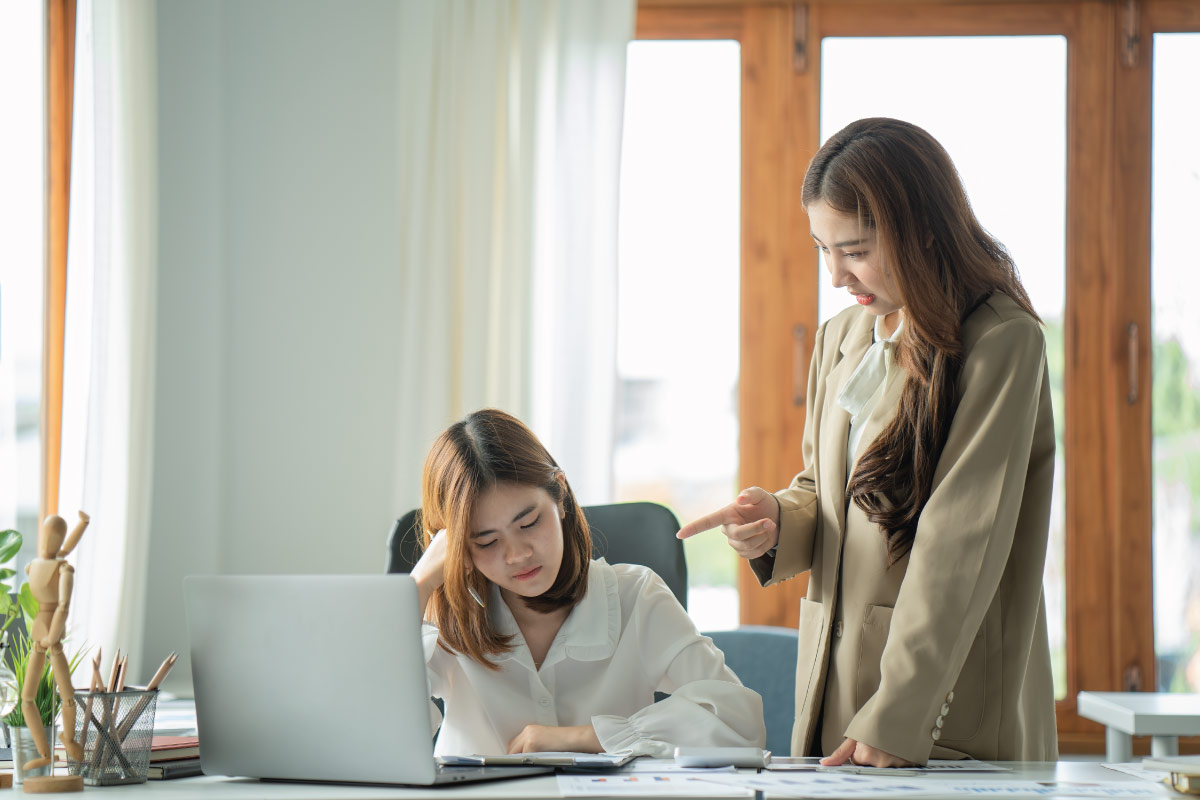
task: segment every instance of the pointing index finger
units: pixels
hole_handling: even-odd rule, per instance
[[[731,519],[730,506],[701,517],[682,527],[677,534],[677,539],[684,539],[720,526],[730,522],[736,522],[736,519]]]

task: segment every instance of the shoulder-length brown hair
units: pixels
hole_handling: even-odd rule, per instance
[[[802,203],[806,208],[820,199],[834,210],[858,216],[861,227],[873,229],[886,280],[898,289],[905,316],[896,357],[908,373],[897,415],[863,453],[848,483],[847,494],[884,532],[892,564],[910,551],[921,511],[931,495],[933,476],[958,404],[957,383],[962,364],[961,325],[968,315],[994,291],[1009,295],[1030,315],[1038,319],[1007,249],[982,227],[972,210],[958,174],[947,152],[930,134],[915,125],[886,117],[854,121],[825,142],[811,161],[802,186]]]
[[[564,474],[533,432],[521,421],[503,411],[486,409],[474,412],[442,433],[432,446],[423,469],[421,515],[425,547],[436,532],[444,529],[448,538],[443,585],[430,596],[430,617],[439,627],[441,646],[459,652],[492,669],[499,668],[488,658],[511,650],[510,637],[498,634],[489,623],[487,611],[469,595],[468,586],[484,599],[488,594],[488,582],[474,567],[468,544],[472,514],[479,497],[500,483],[511,483],[542,488],[564,509],[562,562],[555,583],[542,595],[524,600],[530,608],[545,612],[576,605],[586,592],[591,550],[590,529]]]

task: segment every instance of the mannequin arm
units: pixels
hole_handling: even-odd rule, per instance
[[[61,548],[55,557],[62,558],[72,552],[88,526],[90,522],[90,516],[81,510],[79,512],[79,521],[76,526],[68,536]]]

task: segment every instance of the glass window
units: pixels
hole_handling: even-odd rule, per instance
[[[825,38],[821,48],[821,141],[855,119],[873,116],[897,117],[924,127],[944,145],[958,168],[978,218],[1012,253],[1026,288],[1045,324],[1057,435],[1057,463],[1045,583],[1056,697],[1065,697],[1065,501],[1063,485],[1063,373],[1064,369],[1066,126],[1067,48],[1062,36]],[[853,303],[846,291],[833,289],[823,271],[819,314],[822,321]]]
[[[1200,692],[1200,332],[1194,300],[1200,296],[1200,269],[1194,237],[1200,209],[1200,105],[1196,104],[1195,77],[1200,74],[1200,33],[1155,34],[1153,43],[1152,214],[1151,227],[1153,540],[1154,632],[1158,691]]]
[[[739,349],[740,188],[740,45],[730,41],[636,41],[629,45],[619,216],[618,394],[614,467],[616,500],[654,500],[671,507],[684,522],[729,503],[737,490],[738,448],[737,386]],[[736,556],[718,533],[712,532],[685,541],[689,575],[689,612],[702,630],[737,626]]]
[[[3,123],[0,127],[0,243],[0,529],[15,528],[25,536],[27,552],[34,552],[38,524],[41,468],[40,403],[42,387],[43,297],[45,246],[45,162],[44,37],[45,4],[31,0],[0,3],[0,97],[4,98]]]

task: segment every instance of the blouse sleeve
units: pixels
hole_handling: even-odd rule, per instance
[[[656,689],[671,695],[628,716],[602,715],[592,716],[593,727],[606,752],[627,752],[661,758],[672,757],[675,746],[764,746],[766,735],[761,696],[744,686],[725,664],[722,652],[696,630],[695,625],[659,576],[649,571],[623,636],[634,636],[646,672],[659,676]]]
[[[430,697],[429,708],[431,733],[435,735],[440,728],[442,720],[442,713],[431,698],[444,696],[443,674],[447,653],[438,646],[439,629],[434,625],[426,621],[421,624],[422,644],[426,665],[426,672]]]
[[[934,476],[933,489],[920,518],[880,664],[881,678],[878,690],[853,717],[845,735],[915,763],[925,763],[935,742],[929,734],[966,660],[969,651],[1009,563],[1032,455],[1053,458],[1053,430],[1044,417],[1039,425],[1039,406],[1048,400],[1044,337],[1035,320],[1024,318],[1001,322],[983,335],[967,356],[959,381],[963,392]]]

